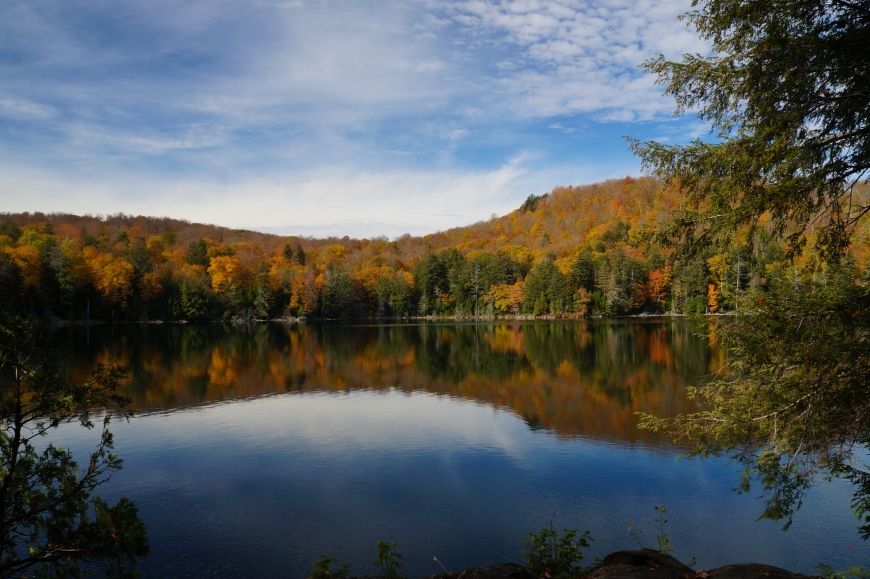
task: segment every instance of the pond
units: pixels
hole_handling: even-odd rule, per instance
[[[702,569],[752,560],[810,574],[819,562],[840,568],[870,562],[870,547],[856,533],[857,522],[849,509],[850,487],[837,481],[814,489],[786,533],[779,523],[755,520],[763,508],[755,493],[736,494],[737,467],[724,459],[676,460],[681,451],[666,438],[636,429],[638,411],[669,415],[695,410],[686,388],[722,366],[724,353],[696,335],[684,319],[606,321],[374,324],[137,325],[57,328],[54,341],[69,354],[73,376],[82,380],[96,363],[115,359],[132,369],[125,390],[138,412],[129,424],[115,419],[112,428],[124,466],[101,491],[105,497],[131,496],[148,526],[152,554],[140,563],[146,577],[304,578],[320,553],[351,564],[351,574],[375,573],[376,540],[396,542],[408,577],[439,573],[436,557],[451,570],[520,559],[525,535],[548,524],[591,531],[594,540],[586,558],[591,561],[617,549],[656,545],[655,505],[668,507],[665,529],[677,557]],[[97,433],[66,426],[53,439],[80,456],[96,443]]]

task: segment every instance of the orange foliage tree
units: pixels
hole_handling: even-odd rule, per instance
[[[714,283],[710,283],[708,286],[707,297],[707,305],[709,312],[713,313],[717,311],[719,307],[720,292]]]

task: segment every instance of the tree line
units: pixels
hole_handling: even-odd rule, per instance
[[[290,316],[334,319],[366,317],[536,315],[567,317],[707,313],[733,310],[744,293],[784,284],[826,283],[826,264],[809,252],[792,261],[787,246],[763,223],[734,237],[729,243],[682,257],[644,239],[644,231],[661,223],[679,195],[654,178],[625,179],[583,187],[558,188],[546,195],[532,195],[515,211],[500,218],[427,236],[371,239],[284,237],[164,219],[118,215],[102,217],[55,214],[6,214],[0,222],[0,287],[7,307],[68,321],[211,320],[237,317],[271,319]],[[867,259],[867,243],[855,244],[849,257],[861,266]],[[866,223],[857,236],[866,241]]]

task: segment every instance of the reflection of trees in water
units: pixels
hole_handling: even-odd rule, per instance
[[[134,326],[119,328],[92,328],[86,342],[83,328],[63,328],[57,338],[72,354],[72,373],[84,376],[96,362],[114,359],[134,369],[126,393],[145,411],[287,392],[401,389],[410,392],[419,390],[474,400],[513,410],[533,428],[551,429],[561,436],[602,435],[631,440],[652,435],[635,431],[637,410],[668,416],[693,410],[685,395],[686,385],[721,365],[721,353],[693,335],[692,329],[684,322],[597,321],[593,322],[342,326],[336,325],[280,325]]]
[[[420,326],[418,331],[410,331],[410,337],[415,349],[415,364],[418,370],[434,383],[444,382],[457,384],[469,379],[470,376],[482,375],[494,380],[505,380],[531,367],[527,358],[513,351],[494,348],[488,339],[493,332],[492,326],[471,325],[437,326]]]

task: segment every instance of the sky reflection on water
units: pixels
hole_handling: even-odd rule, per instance
[[[654,543],[653,505],[668,505],[668,533],[679,557],[686,560],[696,555],[698,568],[754,560],[809,573],[819,561],[841,567],[870,561],[870,549],[858,539],[855,520],[848,509],[849,486],[834,483],[815,490],[785,534],[776,523],[754,521],[762,506],[754,497],[730,492],[736,481],[734,468],[719,460],[675,461],[676,450],[661,439],[620,438],[617,432],[579,434],[534,426],[509,404],[492,404],[483,394],[474,398],[439,392],[435,381],[415,389],[382,387],[361,390],[295,389],[290,392],[175,409],[153,409],[129,422],[114,424],[118,452],[125,460],[125,469],[114,477],[105,494],[130,496],[136,501],[149,528],[153,553],[141,565],[148,577],[304,577],[320,552],[351,563],[352,573],[374,572],[375,540],[396,541],[409,577],[439,572],[434,555],[454,570],[495,561],[518,561],[525,533],[542,527],[558,507],[556,525],[591,530],[595,539],[589,558],[636,546],[626,530],[628,518]],[[94,433],[64,427],[62,441],[81,454],[95,440]],[[634,402],[624,396],[622,404],[631,408]],[[560,425],[544,415],[539,421]]]

